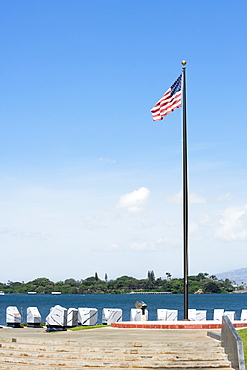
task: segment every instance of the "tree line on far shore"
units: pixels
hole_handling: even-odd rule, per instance
[[[173,294],[182,294],[184,289],[184,283],[182,278],[172,278],[171,273],[167,272],[165,278],[155,278],[154,270],[148,271],[147,278],[143,279],[139,279],[129,276],[121,276],[114,280],[109,280],[106,273],[103,281],[99,278],[97,272],[92,276],[85,279],[77,280],[70,278],[63,281],[54,282],[44,277],[33,280],[26,283],[22,282],[15,282],[9,281],[6,283],[0,283],[0,291],[7,293],[22,293],[35,292],[39,294],[49,294],[53,292],[60,292],[63,294],[122,294],[134,292],[169,292]],[[212,293],[229,293],[237,290],[241,290],[245,288],[245,284],[238,285],[228,279],[220,280],[214,275],[209,276],[209,273],[199,273],[197,276],[188,276],[188,288],[189,294]]]

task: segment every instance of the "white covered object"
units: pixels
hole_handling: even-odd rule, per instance
[[[131,308],[130,317],[130,321],[147,321],[148,319],[148,311],[149,310],[145,309],[145,315],[142,315],[142,311],[141,309]]]
[[[91,326],[96,325],[98,321],[98,310],[95,308],[78,308],[78,322],[80,325]]]
[[[235,319],[235,311],[225,311],[224,314],[226,316],[232,321],[236,320]]]
[[[41,316],[37,307],[28,307],[27,310],[27,324],[40,324],[41,322]]]
[[[21,322],[21,316],[16,306],[8,306],[6,310],[6,320],[7,324],[20,324]]]
[[[206,321],[206,318],[207,310],[196,310],[196,321]]]
[[[74,308],[69,308],[67,312],[67,326],[70,327],[74,327],[78,325],[78,309]]]
[[[191,321],[195,321],[196,319],[196,309],[188,309],[188,319]]]
[[[105,324],[109,325],[112,323],[117,322],[121,322],[122,320],[122,309],[106,308],[104,308],[102,312],[102,324]]]
[[[177,321],[178,317],[178,310],[173,310],[167,309],[167,316],[166,320],[169,321]]]
[[[160,321],[166,321],[167,319],[167,309],[157,309],[157,320]]]
[[[224,314],[224,309],[214,309],[214,313],[213,320],[216,321],[222,321],[222,317]]]
[[[178,314],[178,310],[162,309],[157,309],[157,317],[158,321],[177,321]]]
[[[59,305],[55,305],[57,306],[52,307],[49,314],[46,318],[46,325],[51,326],[59,326],[63,327],[67,326],[67,309]]]
[[[243,321],[247,321],[247,309],[242,309],[241,314],[240,320]]]

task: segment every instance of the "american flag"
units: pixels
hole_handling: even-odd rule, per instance
[[[155,105],[151,110],[152,115],[154,121],[162,120],[164,116],[165,116],[171,112],[178,108],[182,105],[182,91],[181,89],[182,73],[178,78],[173,84],[165,93],[162,97]]]

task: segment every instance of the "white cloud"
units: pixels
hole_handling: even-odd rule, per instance
[[[176,246],[181,245],[181,238],[177,237],[167,237],[169,236],[162,238],[158,239],[155,243],[156,248],[160,249],[161,247],[163,248],[169,246]]]
[[[165,237],[159,239],[152,243],[144,242],[133,242],[129,247],[129,249],[133,251],[146,252],[160,251],[172,246],[172,247],[181,245],[181,238]]]
[[[198,224],[195,222],[189,222],[189,235],[190,235],[196,232],[197,230],[198,232]]]
[[[230,197],[231,199],[231,194],[229,193],[225,193],[227,194],[222,194],[217,197],[217,200],[221,202],[228,200]]]
[[[106,227],[105,226],[103,221],[105,216],[101,215],[91,214],[93,215],[89,215],[85,216],[83,220],[84,224],[85,227],[90,230],[102,229]]]
[[[142,187],[130,193],[127,193],[121,196],[118,203],[118,207],[121,208],[125,209],[130,213],[138,213],[142,211],[143,211],[147,203],[147,201],[150,195],[150,191],[147,187]]]
[[[216,231],[216,235],[219,239],[226,240],[247,240],[247,205],[240,207],[233,206],[227,208],[221,215],[219,221],[219,225]]]
[[[207,200],[201,196],[195,193],[189,193],[189,195],[188,199],[190,204],[205,204]],[[182,189],[179,193],[169,196],[166,199],[168,203],[182,204]]]
[[[51,234],[45,232],[39,231],[19,231],[11,229],[3,228],[1,229],[0,230],[0,234],[5,235],[3,234],[9,235],[13,237],[22,238],[28,238],[35,239],[39,241],[42,241],[47,239],[50,238]]]
[[[180,191],[180,192],[173,195],[167,197],[166,200],[169,203],[181,204],[182,202],[182,191]]]
[[[165,220],[165,225],[169,226],[170,227],[178,227],[179,226],[180,228],[181,224],[181,223],[177,221],[167,220],[166,222]]]
[[[203,214],[199,215],[194,219],[191,218],[190,222],[189,223],[189,233],[192,234],[193,234],[199,231],[204,230],[204,231],[209,229],[207,228],[210,227],[210,219],[208,215],[206,214]]]
[[[116,164],[117,161],[106,157],[102,157],[98,159],[100,160],[99,161],[113,164]]]
[[[206,198],[203,197],[195,193],[190,193],[189,196],[189,203],[192,204],[205,204],[207,202]]]
[[[202,214],[198,216],[198,222],[200,226],[204,226],[209,224],[210,220],[210,216],[209,218],[208,214]]]
[[[103,247],[103,251],[108,252],[112,252],[119,251],[120,249],[120,248],[119,244],[109,244],[111,245],[107,245],[104,249]]]
[[[147,243],[145,242],[140,243],[136,242],[132,243],[130,246],[130,250],[137,251],[145,251],[150,250],[150,249]]]

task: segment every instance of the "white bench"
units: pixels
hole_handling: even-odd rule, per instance
[[[214,321],[222,321],[222,317],[224,314],[224,309],[214,309],[214,313],[213,318]]]
[[[158,321],[177,321],[178,315],[178,310],[162,309],[157,309],[157,317]]]
[[[93,326],[97,324],[98,320],[98,310],[95,308],[89,308],[86,307],[82,308],[78,308],[78,323],[83,326]]]
[[[40,325],[41,321],[41,316],[37,307],[28,307],[27,310],[27,322],[28,326],[36,326]]]
[[[50,326],[61,327],[66,327],[67,325],[67,309],[59,305],[55,305],[57,306],[52,307],[49,314],[46,318],[46,325]]]
[[[167,319],[165,320],[170,321],[177,321],[178,317],[178,310],[173,310],[167,309]]]
[[[157,320],[160,321],[166,321],[167,315],[167,309],[157,309]]]
[[[247,321],[247,309],[242,309],[241,314],[240,320],[243,321]]]
[[[21,322],[22,318],[16,306],[8,306],[6,310],[6,321],[7,325],[14,326],[19,326],[19,325]]]
[[[70,327],[76,327],[78,324],[78,309],[74,308],[69,308],[67,312],[67,326]]]
[[[196,319],[196,309],[188,309],[188,319],[191,321],[195,321]]]
[[[148,319],[148,311],[149,310],[145,309],[145,315],[142,315],[142,310],[140,309],[131,308],[130,315],[130,321],[147,321]]]
[[[235,311],[225,311],[224,314],[224,316],[226,316],[232,321],[234,321],[236,317]]]
[[[199,310],[193,309],[189,309],[188,312],[188,319],[192,321],[206,321],[206,315],[207,311],[205,310]]]
[[[199,321],[206,321],[207,310],[197,310],[196,313],[196,320]]]
[[[109,308],[104,308],[102,312],[102,324],[110,325],[112,323],[117,322],[121,322],[122,320],[122,309],[116,309],[112,308],[108,309]]]

